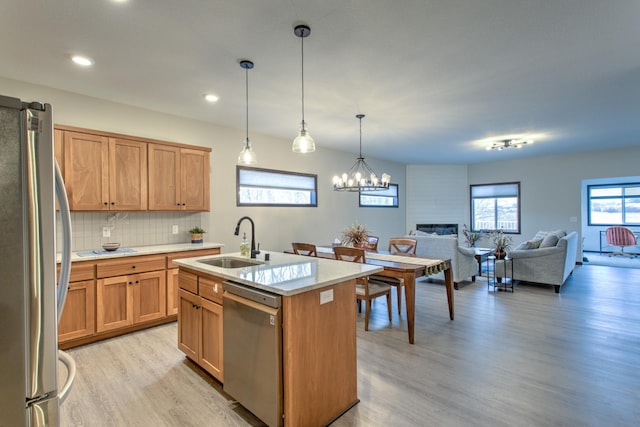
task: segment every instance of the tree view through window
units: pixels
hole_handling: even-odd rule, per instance
[[[503,184],[471,185],[470,191],[471,195],[471,227],[472,231],[479,231],[502,230],[507,233],[520,233],[520,183],[505,183]]]
[[[589,220],[589,225],[640,225],[640,183],[635,183],[631,184],[605,185],[592,186],[588,186]]]

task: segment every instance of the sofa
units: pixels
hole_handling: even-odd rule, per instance
[[[520,244],[513,250],[508,252],[508,260],[497,260],[495,270],[497,280],[500,281],[504,278],[553,285],[556,293],[560,293],[560,288],[573,271],[576,264],[578,245],[578,236],[576,232],[571,232],[567,234],[562,229],[550,232],[540,231],[531,239]]]
[[[411,231],[405,237],[417,240],[416,256],[435,259],[450,259],[452,268],[454,288],[458,290],[458,283],[470,277],[472,281],[475,281],[475,276],[478,271],[478,263],[475,257],[475,251],[471,248],[466,248],[459,246],[457,235],[439,235],[418,231]],[[444,279],[444,273],[441,272],[428,277],[431,278]]]

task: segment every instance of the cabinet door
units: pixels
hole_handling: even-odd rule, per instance
[[[101,332],[124,327],[131,325],[133,317],[132,297],[132,293],[130,289],[133,284],[132,276],[118,276],[98,280],[97,284],[96,305],[97,309],[96,322],[96,328],[97,332]]]
[[[147,143],[117,138],[109,138],[109,206],[111,210],[147,210]]]
[[[199,309],[200,297],[187,291],[180,289],[179,292],[178,332],[178,348],[186,354],[191,359],[196,362],[198,361],[198,355],[200,351],[201,329],[201,310]]]
[[[161,318],[165,317],[166,313],[166,271],[158,271],[145,273],[129,276],[131,282],[133,282],[131,289],[133,294],[133,323],[139,323]]]
[[[167,270],[167,316],[174,315],[178,313],[178,304],[179,274],[179,269],[177,268]]]
[[[109,150],[107,137],[68,131],[64,131],[64,153],[65,181],[71,210],[78,211],[86,210],[86,211],[109,210],[108,177],[108,156]]]
[[[148,204],[149,210],[173,211],[181,209],[180,192],[180,149],[177,147],[158,144],[148,144],[148,165],[149,169],[148,174],[148,191],[149,189]]]
[[[207,300],[203,298],[200,298],[202,322],[200,352],[198,361],[202,367],[220,381],[223,383],[223,307],[220,305]]]
[[[58,338],[60,342],[91,335],[95,333],[95,284],[94,280],[88,280],[86,281],[76,282],[70,283],[66,301],[58,327]]]
[[[63,131],[58,129],[54,129],[54,153],[55,159],[63,176],[64,180],[64,157],[63,153],[64,135]],[[56,211],[59,211],[59,205],[56,197],[55,203]]]
[[[205,151],[186,149],[181,149],[181,180],[180,201],[182,210],[195,211],[209,211],[210,207],[209,200],[209,153]]]

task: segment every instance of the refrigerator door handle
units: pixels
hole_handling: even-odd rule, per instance
[[[57,318],[58,324],[61,318],[66,300],[70,275],[71,263],[71,243],[72,239],[71,232],[71,225],[69,204],[63,179],[57,162],[55,162],[55,192],[58,202],[60,210],[62,242],[62,251],[60,276],[57,293]]]

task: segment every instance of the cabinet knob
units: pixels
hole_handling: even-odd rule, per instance
[[[186,206],[186,203],[182,203],[182,206]]]
[[[132,269],[135,269],[137,267],[134,265],[133,264]]]
[[[128,282],[129,285],[133,284],[131,283],[133,282]]]
[[[135,283],[138,284],[139,282],[140,281],[136,280]]]
[[[111,202],[111,205],[115,205],[115,202]]]
[[[104,205],[106,206],[109,204],[106,202],[104,202]]]

